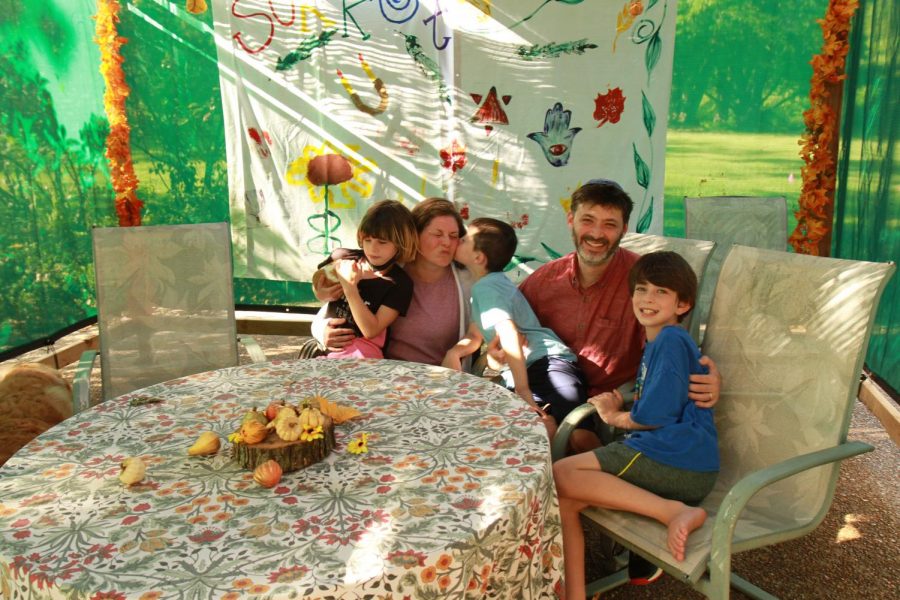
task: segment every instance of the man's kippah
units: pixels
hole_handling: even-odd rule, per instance
[[[585,185],[589,185],[593,184],[600,185],[604,185],[614,187],[620,191],[624,192],[623,188],[615,181],[609,179],[601,178],[595,178],[587,181]]]

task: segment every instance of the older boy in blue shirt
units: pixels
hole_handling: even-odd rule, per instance
[[[551,330],[542,326],[522,293],[502,272],[511,259],[518,243],[515,231],[509,224],[496,219],[479,218],[471,222],[456,251],[455,260],[465,266],[476,280],[471,289],[472,322],[466,336],[447,352],[442,365],[459,370],[462,357],[474,353],[484,340],[492,341],[497,335],[507,360],[501,373],[508,388],[513,390],[540,414],[551,438],[555,432],[557,424],[572,410],[586,401],[586,394],[576,356]],[[549,407],[549,416],[540,406]]]
[[[674,252],[656,252],[641,257],[630,271],[629,279],[634,313],[645,329],[647,341],[639,369],[635,403],[630,411],[622,411],[623,399],[617,390],[590,398],[604,422],[630,432],[626,439],[591,451],[564,458],[554,465],[563,529],[567,598],[584,598],[584,541],[578,513],[587,506],[629,511],[656,519],[668,527],[668,548],[677,561],[683,560],[688,536],[705,522],[707,512],[695,506],[713,489],[719,468],[717,436],[711,409],[699,408],[687,397],[690,374],[706,372],[699,362],[700,350],[679,323],[693,307],[697,291],[697,277],[684,259]]]

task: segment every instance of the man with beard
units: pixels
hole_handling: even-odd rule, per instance
[[[619,246],[633,208],[633,201],[615,181],[594,178],[573,192],[567,223],[572,233],[575,251],[540,267],[521,284],[520,288],[543,326],[550,328],[575,352],[584,375],[589,397],[612,390],[635,378],[642,353],[644,337],[642,328],[635,317],[629,292],[628,273],[640,256]],[[718,399],[720,380],[715,364],[706,356],[700,362],[709,367],[710,375],[692,375],[689,397],[701,407],[712,407]],[[590,429],[576,429],[570,441],[573,451],[582,452],[600,446],[600,439]]]

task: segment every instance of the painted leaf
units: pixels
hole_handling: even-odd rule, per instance
[[[525,60],[533,60],[543,58],[556,58],[564,54],[582,54],[589,49],[594,49],[599,46],[590,42],[585,38],[583,39],[556,44],[552,42],[544,45],[520,46],[517,50],[517,54]]]
[[[658,62],[661,55],[662,46],[658,30],[656,31],[650,39],[647,46],[645,57],[645,61],[648,77]]]
[[[652,137],[655,126],[656,118],[653,108],[646,96],[642,90],[642,104],[643,120],[648,136]]]
[[[541,242],[541,245],[547,253],[552,259],[556,259],[562,257],[562,254],[561,254],[548,246],[545,243]]]
[[[648,10],[648,11],[656,4],[658,0],[649,0],[646,10]]]
[[[615,54],[617,41],[620,35],[630,28],[634,21],[634,15],[632,15],[629,9],[630,3],[626,2],[623,7],[621,12],[617,15],[616,34],[613,43],[612,50]]]
[[[597,128],[608,122],[613,123],[618,123],[624,110],[626,98],[622,93],[621,88],[617,87],[609,90],[606,94],[598,94],[595,100],[595,109],[593,116],[598,122]]]
[[[317,36],[315,35],[308,37],[301,42],[296,49],[290,52],[283,57],[278,57],[275,67],[276,71],[283,71],[289,69],[301,61],[306,60],[312,56],[314,50],[326,46],[337,31],[337,29],[324,31]]]
[[[633,150],[635,169],[636,179],[638,184],[645,189],[648,188],[650,180],[650,170],[648,166],[637,151],[635,144],[633,144]]]
[[[514,255],[508,264],[503,268],[504,272],[510,271],[519,265],[529,262],[537,260],[536,258],[527,256],[522,256]]]
[[[641,216],[636,226],[636,233],[643,233],[649,230],[650,225],[652,221],[653,211],[653,204],[654,198],[651,196],[650,204],[646,211]]]

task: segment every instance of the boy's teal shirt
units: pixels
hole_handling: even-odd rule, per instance
[[[527,339],[524,351],[526,367],[543,357],[553,356],[575,362],[577,357],[556,335],[551,329],[542,326],[525,298],[516,286],[502,272],[492,272],[477,280],[472,287],[471,303],[472,307],[472,318],[487,342],[492,341],[496,334],[496,324],[506,320],[512,320],[518,329]]]

